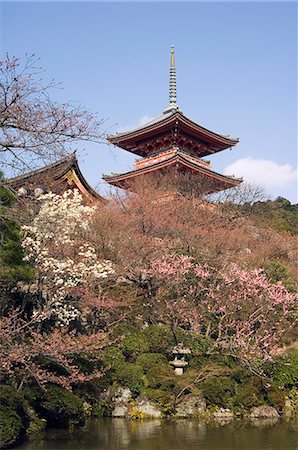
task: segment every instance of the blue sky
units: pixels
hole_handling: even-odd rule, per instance
[[[26,52],[39,55],[48,76],[62,82],[64,89],[55,93],[58,99],[80,102],[106,120],[105,126],[112,132],[137,125],[142,121],[160,114],[168,104],[168,82],[170,51],[171,44],[175,45],[177,73],[178,103],[184,113],[193,120],[214,131],[240,138],[240,142],[232,151],[226,150],[210,158],[214,170],[236,175],[263,185],[272,198],[281,195],[296,203],[297,140],[297,5],[293,2],[62,2],[10,2],[0,2],[0,45],[1,55],[8,51],[11,55],[23,57]],[[93,185],[105,189],[101,179],[102,173],[128,171],[136,158],[127,152],[109,146],[83,143],[81,147],[81,168],[88,181]]]

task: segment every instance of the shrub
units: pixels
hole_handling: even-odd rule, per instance
[[[117,347],[112,346],[105,349],[104,353],[103,362],[104,366],[109,366],[113,369],[117,368],[117,367],[125,362],[125,358],[121,350]]]
[[[123,354],[128,358],[134,361],[135,361],[138,355],[148,352],[149,348],[149,345],[147,339],[142,332],[135,332],[131,334],[126,336],[123,340],[121,345],[122,347]]]
[[[135,327],[129,324],[121,323],[114,327],[111,333],[111,338],[114,339],[121,337],[126,336],[132,333],[134,333],[138,331]]]
[[[197,356],[206,353],[211,346],[213,342],[214,341],[210,338],[206,338],[205,336],[197,334],[189,334],[184,336],[183,341],[185,345],[191,349],[192,353],[192,355]]]
[[[145,374],[153,367],[162,364],[166,364],[167,360],[165,356],[159,353],[144,353],[137,358],[136,363],[142,367]],[[156,369],[158,370],[158,366]]]
[[[274,283],[281,281],[287,289],[291,291],[295,289],[295,283],[292,275],[290,270],[287,265],[279,261],[272,261],[265,264],[264,269],[267,276]]]
[[[278,387],[274,385],[271,385],[267,392],[267,403],[271,406],[277,409],[277,411],[281,413],[283,411],[285,404],[285,395],[283,391]]]
[[[291,403],[293,410],[297,412],[298,410],[298,388],[294,387],[288,392],[288,396],[291,401]]]
[[[209,359],[202,355],[200,356],[190,356],[189,361],[189,366],[187,366],[191,369],[199,369],[203,367],[207,362],[208,360]]]
[[[0,448],[5,448],[17,442],[22,434],[24,430],[24,426],[23,426],[21,417],[14,411],[10,409],[4,409],[1,405],[0,410]]]
[[[138,395],[143,387],[144,385],[144,373],[142,368],[140,365],[129,363],[124,363],[116,367],[115,373],[115,377],[117,381],[120,385],[124,387],[128,387],[134,395]]]
[[[57,385],[48,385],[43,399],[40,403],[38,407],[42,416],[46,418],[49,423],[61,426],[76,425],[84,425],[84,416],[83,401],[77,396],[71,392]]]
[[[6,408],[15,410],[18,414],[22,415],[25,414],[24,411],[24,400],[22,396],[17,392],[17,390],[7,385],[0,385],[0,403],[1,407],[6,407]]]
[[[236,393],[236,385],[235,381],[231,378],[224,376],[219,377],[211,376],[204,381],[201,385],[202,391],[208,405],[214,405],[222,407],[226,407],[230,404],[230,400]]]
[[[161,353],[166,354],[175,344],[173,335],[168,327],[157,325],[152,325],[144,330],[144,334],[146,337],[148,342],[149,348],[148,347],[149,352],[156,353]]]
[[[24,407],[24,401],[22,397],[14,388],[4,385],[0,385],[0,448],[4,448],[17,442],[20,438],[25,430],[26,425],[28,425],[28,419]]]
[[[174,396],[172,391],[167,391],[160,389],[145,388],[144,393],[148,399],[158,405],[158,406],[162,411],[164,415],[170,414],[174,413],[174,404],[175,396]]]
[[[257,388],[252,386],[248,384],[244,384],[244,385],[238,387],[237,392],[237,393],[232,399],[233,406],[246,409],[250,409],[250,408],[262,405],[264,402],[262,397],[259,392]]]
[[[172,368],[167,364],[162,364],[160,365],[151,367],[148,371],[146,378],[148,382],[149,387],[154,389],[171,390],[175,385],[176,381],[176,377]]]
[[[272,367],[272,374],[275,382],[282,386],[289,388],[294,387],[292,386],[297,386],[298,382],[298,350],[292,350],[286,355],[277,359],[274,363]]]

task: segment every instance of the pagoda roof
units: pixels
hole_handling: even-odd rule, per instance
[[[166,168],[167,170],[174,168],[182,170],[187,170],[196,174],[196,175],[206,179],[210,182],[208,188],[206,188],[206,193],[211,193],[234,187],[239,186],[243,179],[236,178],[232,176],[226,176],[211,170],[206,162],[187,154],[187,153],[178,149],[174,152],[169,152],[167,158],[164,154],[160,160],[154,158],[148,158],[148,162],[152,159],[153,162],[139,168],[137,163],[136,168],[126,173],[109,175],[103,175],[103,179],[110,184],[122,188],[129,188],[130,183],[139,176],[155,173]],[[146,161],[147,159],[142,160]]]
[[[180,110],[174,109],[158,116],[144,124],[131,130],[108,136],[108,141],[113,144],[138,155],[143,156],[148,155],[138,147],[138,143],[147,140],[151,139],[158,135],[169,132],[170,130],[175,129],[177,133],[181,132],[188,136],[195,141],[199,141],[205,144],[199,156],[206,156],[233,146],[239,142],[239,138],[233,138],[227,135],[222,135],[214,132],[196,123],[183,114]]]
[[[72,154],[40,168],[16,177],[4,180],[4,184],[15,191],[17,191],[23,187],[28,193],[40,187],[46,191],[51,191],[60,194],[69,189],[77,188],[85,199],[92,203],[97,202],[106,202],[106,200],[97,193],[85,179],[79,167],[78,161],[74,152]]]

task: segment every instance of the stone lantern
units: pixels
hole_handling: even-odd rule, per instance
[[[169,362],[174,368],[175,375],[179,375],[179,376],[183,374],[183,370],[188,364],[189,363],[185,360],[185,356],[191,354],[191,350],[188,348],[184,347],[183,343],[177,343],[179,344],[172,349],[172,353],[174,356],[174,360]]]

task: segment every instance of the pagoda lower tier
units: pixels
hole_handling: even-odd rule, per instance
[[[198,182],[202,187],[203,194],[208,194],[239,186],[242,180],[231,176],[226,176],[218,173],[211,170],[210,162],[201,159],[183,150],[175,146],[148,157],[136,161],[131,171],[121,174],[103,175],[103,179],[108,183],[114,186],[134,191],[134,184],[136,180],[149,175],[162,175],[171,173],[172,170],[185,175],[195,175]]]

